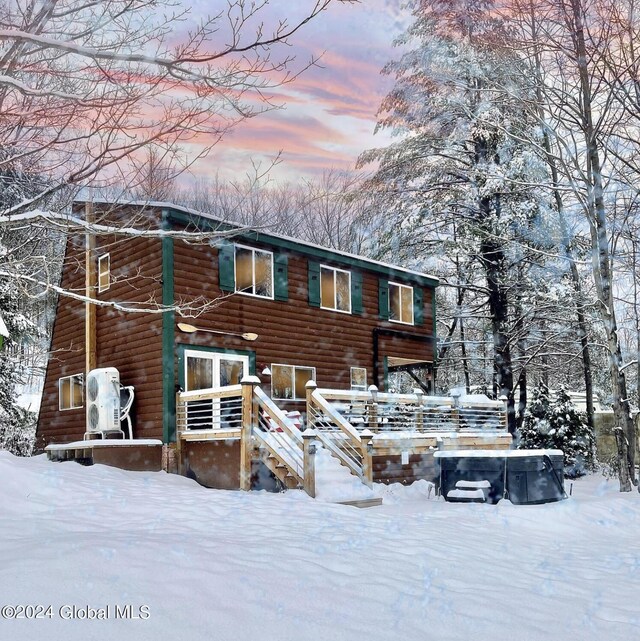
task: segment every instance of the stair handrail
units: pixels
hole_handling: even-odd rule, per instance
[[[258,404],[276,424],[284,432],[295,442],[302,448],[303,439],[300,431],[293,422],[265,393],[260,387],[254,387],[254,394]]]
[[[292,420],[287,417],[283,410],[276,405],[259,386],[254,386],[253,393],[256,413],[255,424],[263,429],[254,430],[253,435],[258,441],[269,453],[273,457],[288,470],[289,474],[295,478],[300,484],[304,484],[304,451],[303,440],[301,432]],[[262,411],[264,416],[259,416]]]
[[[367,430],[360,433],[351,423],[340,414],[330,402],[326,400],[318,389],[315,381],[310,380],[306,384],[307,408],[307,426],[315,428],[318,439],[330,453],[348,467],[352,474],[358,477],[367,485],[372,485],[372,443],[373,433]],[[337,430],[343,440],[338,440],[328,434],[316,421],[318,414],[338,428]]]

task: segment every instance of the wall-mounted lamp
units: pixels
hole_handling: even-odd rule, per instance
[[[270,377],[271,375],[271,371],[268,366],[265,366],[261,373],[263,376]]]
[[[208,333],[239,337],[247,341],[254,341],[258,338],[258,334],[254,333],[238,333],[198,328],[192,325],[184,323],[178,323],[178,327],[182,332],[187,333],[204,332]]]

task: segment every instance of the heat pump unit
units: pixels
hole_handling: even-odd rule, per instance
[[[89,372],[86,385],[87,407],[87,432],[101,432],[115,430],[120,430],[120,383],[118,370],[113,367],[96,369]]]

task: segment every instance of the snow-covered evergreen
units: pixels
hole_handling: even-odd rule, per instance
[[[15,284],[8,279],[0,279],[0,310],[10,336],[5,338],[3,347],[0,351],[0,448],[21,456],[28,456],[32,453],[35,431],[36,414],[25,409],[18,404],[18,386],[22,382],[24,373],[19,349],[23,341],[34,338],[39,334],[37,326],[20,311],[20,300]]]
[[[575,407],[564,387],[552,394],[544,383],[540,382],[534,390],[525,414],[522,426],[519,432],[518,447],[522,449],[546,448],[563,450],[565,457],[565,474],[571,478],[579,477],[594,469],[595,461],[594,453],[595,441],[594,430],[588,426],[586,414]]]

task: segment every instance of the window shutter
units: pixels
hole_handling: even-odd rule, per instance
[[[235,292],[235,248],[233,244],[229,243],[224,243],[218,246],[219,276],[219,286],[222,291],[231,292]]]
[[[274,298],[278,301],[288,301],[288,256],[285,254],[274,254],[274,267],[275,271],[274,278]]]
[[[320,307],[320,264],[313,261],[308,261],[308,300],[310,306]]]
[[[390,315],[389,308],[389,287],[388,280],[380,279],[379,282],[379,315],[381,319],[388,320]]]
[[[352,313],[358,315],[363,315],[363,299],[362,290],[363,280],[362,273],[354,271],[351,274],[351,305]]]
[[[413,287],[413,305],[414,325],[419,326],[424,324],[424,312],[423,291],[421,287]]]

